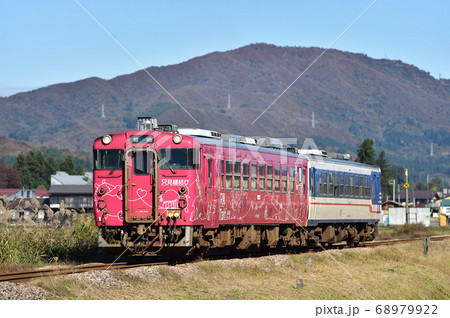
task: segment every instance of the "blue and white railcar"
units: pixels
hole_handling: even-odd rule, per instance
[[[346,224],[361,225],[375,227],[380,218],[381,208],[380,168],[365,164],[345,160],[333,159],[328,157],[320,156],[308,155],[309,187],[309,199],[308,226],[313,226],[329,224]]]

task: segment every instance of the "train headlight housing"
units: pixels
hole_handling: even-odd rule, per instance
[[[102,142],[105,146],[106,145],[110,144],[112,141],[112,137],[109,135],[105,135],[104,137],[103,135]]]
[[[173,141],[176,145],[177,144],[181,143],[182,139],[182,136],[177,134],[178,135],[174,135],[173,137]]]
[[[174,214],[173,212],[168,212],[167,215],[167,217],[172,218]]]

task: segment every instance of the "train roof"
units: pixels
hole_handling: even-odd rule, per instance
[[[326,157],[318,156],[306,155],[310,161],[315,162],[322,162],[320,161],[330,164],[335,164],[342,165],[351,166],[370,169],[379,171],[381,169],[380,168],[376,166],[363,163],[355,162],[356,161],[343,160]]]

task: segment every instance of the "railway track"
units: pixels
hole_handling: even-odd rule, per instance
[[[70,274],[79,273],[95,270],[127,269],[129,268],[146,266],[167,265],[174,265],[177,263],[173,261],[164,261],[162,262],[120,262],[112,264],[91,264],[53,268],[41,269],[7,273],[0,273],[0,282],[5,281],[19,283],[29,281],[33,279],[52,276],[66,275]],[[371,247],[384,246],[407,243],[419,241],[423,241],[425,238],[415,238],[411,239],[398,239],[390,240],[365,242],[355,247]],[[440,236],[431,236],[429,241],[440,241],[450,239],[450,235],[444,235]],[[252,257],[252,254],[242,254],[236,257]],[[220,256],[217,258],[230,258],[234,257],[229,255],[227,256]]]
[[[14,282],[19,283],[28,281],[32,279],[52,276],[65,275],[85,272],[93,270],[101,270],[124,269],[145,266],[167,265],[170,263],[168,262],[137,263],[121,262],[120,263],[108,264],[92,264],[54,268],[41,269],[24,271],[7,273],[0,273],[0,282],[5,281]]]

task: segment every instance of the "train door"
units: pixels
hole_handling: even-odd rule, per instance
[[[206,218],[208,222],[213,222],[213,216],[215,212],[216,206],[215,208],[216,203],[215,182],[216,174],[215,176],[216,159],[211,155],[204,155],[203,167],[205,167],[204,180],[203,185],[204,183],[204,192],[205,196],[204,205],[204,211],[206,211]]]
[[[148,148],[140,148],[127,152],[126,157],[125,190],[125,220],[130,223],[137,222],[148,222],[153,221],[156,217],[152,212],[157,209],[154,205],[155,181],[156,172],[155,167],[156,155],[152,149]]]
[[[372,172],[371,175],[371,186],[372,192],[371,190],[372,203],[373,205],[377,205],[377,212],[380,212],[381,199],[380,194],[381,196],[380,189],[380,173],[376,172]]]

